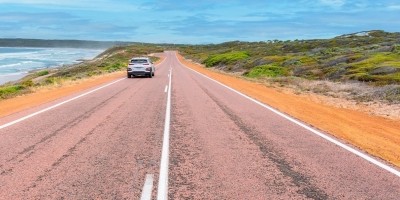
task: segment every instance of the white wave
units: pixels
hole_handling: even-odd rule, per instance
[[[102,52],[102,50],[98,50],[66,48],[28,48],[33,50],[31,51],[14,52],[4,53],[0,53],[0,74],[21,71],[30,71],[35,69],[44,68],[49,68],[54,67],[61,66],[65,64],[70,64],[77,63],[77,60],[82,59],[90,59],[94,57]],[[25,49],[23,48],[15,48],[18,49]]]
[[[0,65],[0,68],[8,68],[18,66],[19,66],[23,63],[15,63],[11,64],[8,64]]]
[[[4,77],[15,76],[26,75],[29,73],[27,72],[14,72],[12,73],[0,74],[0,77]]]

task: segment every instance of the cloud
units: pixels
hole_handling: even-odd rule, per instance
[[[232,40],[259,41],[273,39],[296,39],[327,38],[346,33],[375,29],[382,29],[388,31],[398,31],[400,27],[400,6],[396,0],[384,0],[380,1],[362,0],[283,0],[276,1],[256,0],[201,0],[195,1],[157,0],[67,0],[52,1],[46,0],[0,0],[0,33],[0,37],[51,38],[110,40],[127,40],[143,42],[209,43],[214,43]]]
[[[104,22],[98,22],[72,15],[68,13],[38,13],[16,12],[10,13],[0,13],[0,27],[1,37],[20,37],[31,38],[54,39],[70,39],[111,40],[117,40],[128,36],[136,32],[137,28],[133,26],[127,26]]]
[[[400,5],[391,5],[387,6],[388,9],[391,10],[400,10]]]
[[[321,4],[333,7],[339,7],[343,6],[346,2],[346,0],[319,0],[319,1]]]

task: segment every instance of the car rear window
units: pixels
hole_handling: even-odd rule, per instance
[[[133,59],[132,58],[131,63],[147,63],[149,62],[145,59]]]

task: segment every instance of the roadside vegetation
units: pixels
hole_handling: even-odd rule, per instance
[[[32,73],[19,81],[15,83],[10,83],[0,86],[0,100],[10,98],[15,96],[32,92],[35,88],[52,85],[62,85],[62,83],[68,80],[77,80],[99,75],[125,70],[130,58],[136,56],[146,56],[151,53],[164,52],[164,46],[144,44],[143,45],[119,46],[112,47],[96,57],[93,60],[81,62],[82,63],[51,69],[46,69]],[[154,63],[159,57],[150,57]]]
[[[331,39],[281,41],[277,40],[261,42],[244,42],[236,41],[219,44],[183,46],[179,49],[184,56],[207,67],[230,73],[238,74],[244,78],[285,86],[295,87],[299,92],[308,91],[336,96],[338,92],[344,94],[345,97],[359,101],[382,100],[391,103],[400,103],[400,33],[389,33],[377,30],[339,36]]]
[[[273,40],[258,42],[247,42],[235,41],[218,44],[198,45],[137,44],[129,46],[116,46],[109,49],[90,61],[85,61],[79,64],[52,69],[47,69],[33,73],[16,83],[0,86],[0,99],[8,98],[25,93],[31,92],[33,88],[49,85],[57,85],[66,80],[78,80],[83,78],[125,70],[129,59],[134,56],[140,56],[163,51],[167,49],[176,49],[185,57],[213,69],[236,75],[240,77],[272,86],[288,87],[299,93],[311,92],[328,96],[348,99],[363,102],[380,101],[391,104],[400,104],[400,33],[389,33],[381,31],[369,31],[339,36],[331,39],[326,39],[283,41]],[[153,62],[158,58],[153,57]]]

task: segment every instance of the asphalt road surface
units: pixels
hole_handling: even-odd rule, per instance
[[[0,119],[0,199],[152,199],[168,197],[170,199],[400,199],[400,178],[398,174],[386,170],[320,137],[244,97],[204,77],[181,65],[173,52],[166,52],[166,60],[158,65],[154,78],[124,78],[106,85],[94,91],[89,90],[30,109]],[[166,168],[160,167],[162,159]]]

